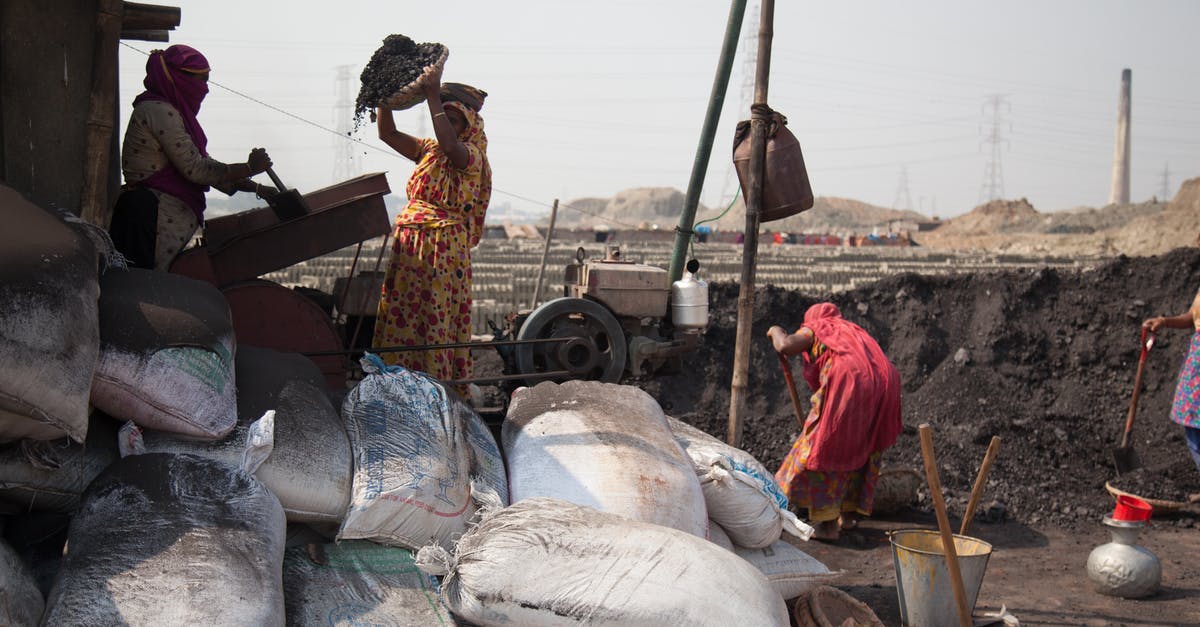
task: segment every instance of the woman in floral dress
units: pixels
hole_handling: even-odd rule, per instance
[[[440,67],[427,74],[422,83],[436,138],[420,139],[398,131],[390,110],[377,109],[377,130],[381,140],[417,164],[406,185],[408,203],[396,218],[392,251],[383,286],[372,344],[375,348],[469,342],[471,335],[471,250],[479,242],[491,193],[491,176],[483,120],[479,113],[487,93],[464,84],[442,83]],[[462,348],[382,353],[385,362],[420,371],[446,382],[464,379],[471,375],[470,349]]]
[[[1190,453],[1199,471],[1200,469],[1200,291],[1199,289],[1189,309],[1183,313],[1173,316],[1160,316],[1144,320],[1143,327],[1153,333],[1164,327],[1168,328],[1189,329],[1193,333],[1185,360],[1180,370],[1170,415],[1172,420],[1183,427],[1186,442]],[[1200,246],[1200,235],[1196,243]]]

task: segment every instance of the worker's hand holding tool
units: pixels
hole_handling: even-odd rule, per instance
[[[772,340],[774,348],[778,352],[782,352],[784,347],[784,343],[788,335],[787,331],[778,325],[772,325],[767,331],[766,336]]]
[[[247,159],[247,165],[249,166],[251,176],[263,172],[274,165],[265,148],[253,148],[250,153]]]
[[[280,194],[279,190],[271,185],[256,184],[255,194],[260,198],[265,200],[269,200]]]

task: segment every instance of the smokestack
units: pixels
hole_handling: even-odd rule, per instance
[[[1109,204],[1128,204],[1130,200],[1130,123],[1131,101],[1131,69],[1124,69],[1122,73],[1121,86],[1112,171],[1112,180]]]

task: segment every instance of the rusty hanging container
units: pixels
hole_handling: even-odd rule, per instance
[[[814,205],[814,197],[799,142],[786,126],[787,117],[776,111],[770,111],[767,121],[767,140],[763,181],[760,222],[767,222],[788,217],[809,209]],[[734,165],[742,188],[743,199],[748,196],[746,187],[749,183],[751,123],[748,119],[738,123],[735,134],[733,154]]]

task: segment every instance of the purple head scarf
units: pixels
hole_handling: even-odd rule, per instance
[[[163,101],[173,106],[178,112],[187,132],[202,155],[207,156],[207,138],[196,117],[202,102],[208,92],[207,82],[199,75],[209,70],[208,62],[200,52],[186,45],[176,44],[164,50],[152,51],[146,64],[146,76],[143,82],[146,89],[133,100],[134,105],[150,100]],[[202,224],[205,205],[204,194],[208,189],[208,185],[199,185],[188,180],[172,166],[168,166],[145,179],[141,184],[168,193],[181,199],[193,210]]]

